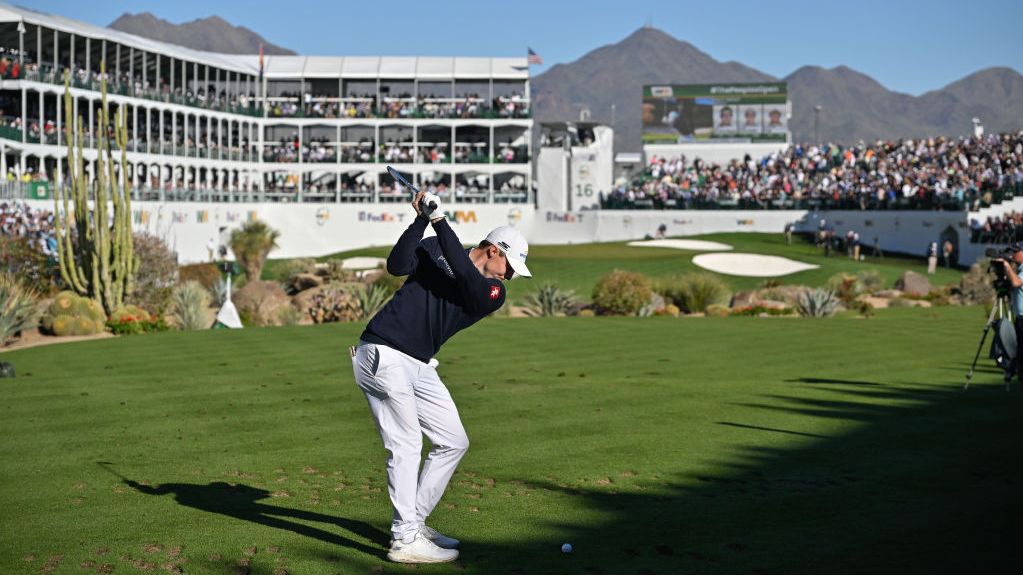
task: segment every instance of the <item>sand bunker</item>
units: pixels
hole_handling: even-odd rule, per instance
[[[373,257],[353,257],[343,260],[342,267],[345,269],[361,270],[374,269],[386,262],[383,258]]]
[[[629,246],[644,247],[656,247],[677,249],[695,251],[724,251],[734,249],[729,245],[710,241],[679,239],[662,239],[658,240],[632,241],[628,243]]]
[[[754,277],[777,277],[817,268],[818,266],[788,259],[783,257],[742,253],[731,253],[729,254],[701,254],[692,258],[693,263],[710,271],[727,275]]]

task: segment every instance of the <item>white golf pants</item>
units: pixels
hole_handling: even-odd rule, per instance
[[[450,394],[434,368],[388,346],[360,342],[353,360],[355,380],[364,393],[388,454],[387,462],[388,490],[394,510],[392,532],[395,539],[410,541],[440,500],[460,460],[468,448],[469,442]],[[423,433],[431,441],[432,447],[420,472]]]

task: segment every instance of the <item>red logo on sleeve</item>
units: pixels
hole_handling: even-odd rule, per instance
[[[496,300],[500,297],[501,289],[499,286],[492,286],[490,292],[489,296],[491,300]]]

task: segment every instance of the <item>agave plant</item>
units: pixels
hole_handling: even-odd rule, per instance
[[[383,286],[374,284],[370,284],[357,292],[357,296],[360,306],[360,320],[365,320],[370,318],[378,312],[388,300],[391,294],[387,288]]]
[[[171,307],[172,315],[182,330],[202,330],[210,327],[206,312],[209,305],[209,294],[198,282],[190,281],[175,288],[171,296]]]
[[[7,273],[0,273],[0,346],[5,344],[18,333],[36,326],[38,318],[38,311],[36,307],[37,293],[33,290],[25,288],[11,275]]]
[[[540,285],[535,293],[529,294],[524,297],[525,308],[524,314],[534,317],[551,317],[561,315],[566,315],[579,305],[573,290],[562,291],[556,283],[548,282]]]
[[[838,301],[833,291],[817,288],[812,290],[808,288],[797,295],[796,304],[796,309],[800,316],[817,318],[830,317],[837,311]]]

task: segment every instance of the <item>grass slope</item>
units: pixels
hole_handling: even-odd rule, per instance
[[[534,274],[534,280],[515,280],[508,285],[509,296],[516,302],[536,288],[536,284],[545,281],[556,281],[563,289],[571,289],[584,298],[589,299],[594,285],[600,276],[616,268],[638,272],[654,277],[704,270],[692,263],[692,257],[702,252],[662,248],[633,247],[624,242],[558,246],[537,245],[530,248],[529,265]],[[787,245],[782,234],[722,233],[694,237],[703,240],[715,241],[734,246],[734,252],[776,255],[819,266],[820,268],[778,278],[781,283],[816,286],[824,284],[829,277],[841,272],[854,274],[858,271],[872,269],[878,272],[890,287],[907,269],[926,275],[926,261],[890,255],[882,259],[869,258],[864,262],[853,262],[843,255],[824,257],[823,252],[800,239],[794,239],[793,245]],[[716,274],[735,290],[756,289],[766,278],[739,277]],[[340,253],[325,257],[320,260],[360,256],[386,257],[391,248],[379,247]],[[959,280],[961,271],[941,269],[930,279],[933,285],[942,286]],[[264,272],[264,278],[272,277],[283,260],[270,260]]]
[[[1020,473],[1021,393],[1004,393],[999,375],[984,366],[969,393],[959,389],[985,319],[979,308],[886,309],[870,320],[606,318],[539,320],[490,319],[450,342],[440,355],[440,372],[453,392],[473,444],[430,522],[465,545],[458,567],[468,573],[857,573],[1010,572],[1023,558],[1014,537],[1021,512]],[[257,573],[408,573],[382,560],[390,514],[382,449],[364,400],[354,384],[345,347],[357,338],[361,325],[324,326],[158,334],[21,350],[2,355],[18,367],[19,378],[0,381],[0,502],[0,573],[139,572],[179,568],[188,573],[235,573],[241,563]],[[452,572],[452,566],[424,566],[417,572]],[[573,554],[560,553],[562,542],[574,543]]]

